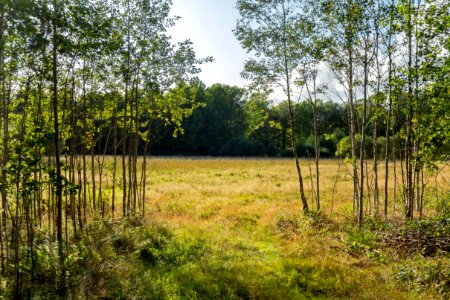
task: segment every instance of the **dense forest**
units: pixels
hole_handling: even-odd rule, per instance
[[[152,138],[154,142],[150,148],[151,154],[162,155],[198,155],[221,156],[274,156],[289,157],[293,155],[290,146],[289,112],[286,101],[276,104],[259,94],[249,94],[241,88],[218,84],[208,87],[196,80],[191,81],[191,90],[196,103],[200,104],[193,114],[182,122],[183,134],[173,136],[174,126],[165,126],[160,122],[156,122]],[[335,157],[339,141],[347,135],[346,106],[339,103],[330,101],[324,102],[320,101],[317,105],[318,133],[320,137],[321,153],[322,157]],[[307,102],[302,102],[295,105],[296,123],[298,139],[298,146],[302,156],[314,156],[314,136],[311,122],[312,116],[312,106]]]
[[[237,0],[236,7],[241,14],[233,33],[250,55],[242,75],[250,84],[245,88],[218,83],[208,87],[197,78],[201,65],[211,61],[213,57],[197,58],[190,40],[174,44],[167,31],[178,19],[170,14],[171,0],[32,0],[0,0],[0,186],[1,194],[0,239],[1,272],[7,283],[0,290],[18,299],[33,294],[32,287],[40,281],[57,288],[56,294],[64,295],[78,283],[71,275],[71,260],[88,242],[85,238],[97,220],[139,219],[145,216],[148,199],[147,166],[150,155],[293,157],[297,173],[299,197],[305,213],[322,210],[320,168],[321,158],[343,158],[354,183],[348,198],[360,230],[369,215],[388,220],[390,202],[401,198],[405,219],[423,218],[431,211],[445,217],[449,208],[448,197],[439,206],[427,207],[425,196],[428,180],[440,171],[450,154],[450,2],[443,0],[418,1],[406,0],[275,0]],[[306,196],[300,158],[310,158],[314,163],[312,199]],[[43,245],[49,245],[48,253],[57,257],[52,276],[39,273],[43,263]],[[270,94],[277,87],[285,93],[285,101],[270,101]],[[330,86],[318,79],[323,71],[339,85]],[[400,184],[395,181],[394,196],[388,192],[390,176],[399,176]],[[390,174],[390,164],[399,169]]]

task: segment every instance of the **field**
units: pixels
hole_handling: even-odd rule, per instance
[[[92,232],[93,251],[89,267],[96,271],[77,279],[82,285],[77,295],[83,297],[202,299],[222,298],[233,299],[296,299],[319,298],[396,299],[439,299],[449,287],[449,255],[430,257],[415,255],[401,258],[378,243],[372,230],[384,222],[369,217],[366,226],[372,226],[370,231],[357,232],[352,214],[352,180],[345,164],[336,160],[321,161],[321,192],[323,207],[321,215],[304,216],[301,209],[294,165],[291,160],[153,158],[149,162],[148,195],[144,222],[100,222]],[[446,166],[439,174],[437,182],[430,180],[427,209],[431,215],[443,196],[434,190],[445,191],[450,173]],[[401,204],[390,203],[391,223],[399,223],[402,218]],[[310,191],[310,162],[301,161],[306,190]],[[310,192],[308,197],[310,206],[314,207]],[[380,183],[381,199],[383,187]]]

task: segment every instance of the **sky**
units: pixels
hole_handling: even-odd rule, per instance
[[[169,32],[175,42],[182,41],[188,39],[192,41],[197,57],[202,58],[209,56],[213,57],[214,61],[201,66],[202,72],[197,76],[208,86],[217,83],[222,83],[230,85],[245,86],[245,81],[239,76],[244,67],[245,58],[249,57],[245,50],[242,49],[232,32],[239,15],[236,9],[234,0],[173,0],[172,15],[176,15],[182,17]]]
[[[251,56],[241,46],[233,34],[233,30],[239,17],[239,13],[235,7],[237,1],[233,0],[173,0],[171,16],[175,15],[182,18],[177,21],[175,26],[169,29],[169,33],[175,43],[189,39],[193,42],[193,46],[196,53],[197,57],[202,58],[209,56],[213,57],[214,61],[201,66],[202,72],[196,75],[208,86],[216,83],[220,83],[245,87],[246,81],[239,76],[244,67],[245,60]],[[344,91],[326,68],[322,68],[321,72],[319,72],[319,82],[327,84],[340,94]],[[277,89],[271,94],[270,99],[276,102],[286,99],[286,97],[281,89]],[[329,93],[322,98],[340,101],[336,94]]]

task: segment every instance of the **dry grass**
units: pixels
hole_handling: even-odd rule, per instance
[[[127,279],[128,285],[121,288],[120,294],[126,298],[141,297],[207,299],[212,298],[292,299],[319,298],[397,299],[436,298],[440,295],[431,289],[417,290],[396,282],[397,263],[382,253],[376,257],[367,252],[356,254],[349,251],[347,241],[354,219],[352,215],[352,191],[353,185],[348,166],[336,160],[322,160],[320,168],[321,180],[322,218],[304,217],[298,194],[297,178],[293,161],[289,159],[201,159],[179,158],[153,158],[147,161],[148,168],[146,210],[145,218],[148,226],[165,228],[173,234],[173,242],[169,242],[167,248],[159,249],[159,262],[150,266],[129,263],[130,259],[118,258],[114,269],[117,275]],[[436,203],[434,196],[447,192],[450,167],[444,167],[435,181],[431,177],[426,195],[426,213],[434,214]],[[314,209],[311,175],[314,176],[312,162],[302,161],[302,171],[310,207]],[[389,206],[390,218],[397,219],[402,216],[400,201],[390,200]],[[384,166],[380,164],[380,201],[384,199]],[[110,185],[104,185],[105,196],[110,193],[111,179],[108,174],[102,179]],[[390,196],[394,194],[392,176],[390,183]],[[165,261],[174,254],[176,263]],[[150,294],[138,294],[151,287]],[[397,165],[398,180],[401,172]],[[145,239],[136,244],[145,244]]]
[[[291,160],[283,159],[261,159],[257,160],[237,159],[191,159],[172,158],[168,159],[153,159],[149,161],[148,190],[148,199],[149,217],[165,220],[176,223],[184,218],[206,224],[215,224],[236,215],[247,213],[260,216],[260,225],[269,225],[273,219],[284,211],[292,213],[300,212],[302,208],[298,195],[298,184],[294,166]],[[352,195],[353,183],[348,166],[335,160],[322,160],[320,167],[320,181],[322,210],[326,215],[343,216],[348,216],[352,209]],[[400,204],[400,171],[397,165],[397,200],[393,202],[393,177],[390,178],[389,187],[390,200],[389,207],[389,216],[402,216],[402,208]],[[439,192],[449,185],[450,168],[446,167],[439,175],[437,184],[432,177],[427,186],[428,199],[432,199],[436,186]],[[310,207],[314,209],[313,194],[309,166],[312,162],[302,160],[302,172]],[[384,164],[379,165],[379,179],[380,201],[384,201]],[[431,214],[435,203],[429,201],[426,205]],[[390,166],[390,173],[393,174],[393,166]],[[370,212],[366,202],[366,213]],[[374,210],[370,208],[372,215]]]

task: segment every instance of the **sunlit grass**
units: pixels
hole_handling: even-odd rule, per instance
[[[348,230],[355,224],[352,209],[352,182],[349,166],[335,160],[323,160],[320,167],[321,179],[322,219],[304,216],[299,198],[295,166],[290,159],[214,159],[152,158],[147,161],[147,184],[145,221],[143,226],[136,228],[112,224],[100,229],[96,262],[100,273],[95,275],[97,291],[92,294],[92,282],[87,282],[79,293],[84,296],[137,298],[240,299],[306,299],[310,298],[407,299],[440,297],[432,289],[419,290],[400,284],[396,279],[399,263],[381,252],[380,257],[351,253],[348,248]],[[435,196],[443,194],[448,183],[449,168],[445,167],[437,177],[437,183],[431,177],[426,194],[426,213],[434,215]],[[301,161],[306,191],[311,209],[315,208],[310,177],[314,175],[312,161]],[[391,176],[389,210],[390,218],[400,219],[403,215],[399,198],[394,209],[393,194],[393,182]],[[111,172],[102,177],[105,200],[111,195]],[[384,165],[380,164],[379,178],[380,202],[384,200]],[[121,216],[121,187],[117,185],[116,220]],[[400,180],[400,165],[396,174]],[[444,257],[446,267],[450,264]]]

